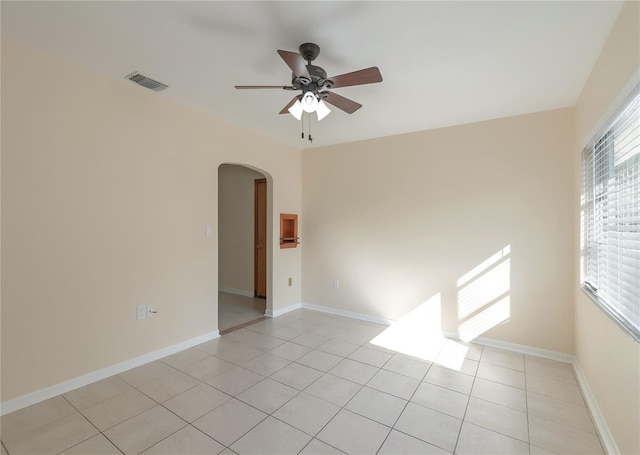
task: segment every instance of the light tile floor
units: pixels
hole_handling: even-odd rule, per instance
[[[443,339],[432,351],[439,353],[432,359],[419,359],[369,343],[386,326],[307,310],[298,310],[275,319],[264,320],[208,342],[7,415],[2,418],[2,454],[235,454],[544,454],[603,454],[603,449],[569,364],[497,349]],[[453,359],[452,353],[462,353],[463,358]]]
[[[220,331],[226,330],[239,325],[264,317],[266,304],[266,300],[257,298],[243,296],[219,291],[218,294],[218,327]]]

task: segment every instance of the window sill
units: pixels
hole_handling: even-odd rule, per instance
[[[582,292],[599,308],[630,337],[636,342],[640,344],[640,331],[634,327],[628,322],[622,318],[606,306],[599,297],[595,295],[585,286],[581,286]]]

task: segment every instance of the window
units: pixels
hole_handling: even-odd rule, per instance
[[[604,311],[616,321],[636,339],[640,342],[640,87],[637,87],[613,122],[590,143],[582,152],[581,245],[582,277],[583,288]]]

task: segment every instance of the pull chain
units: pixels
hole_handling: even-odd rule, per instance
[[[312,143],[313,139],[311,133],[311,114],[306,114],[306,116],[308,120],[308,134],[307,134],[309,142]],[[304,127],[304,118],[305,114],[303,114],[303,118],[301,118],[301,138],[303,139],[305,138]]]

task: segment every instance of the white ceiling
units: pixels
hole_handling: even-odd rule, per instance
[[[171,87],[156,95],[202,110],[242,126],[301,148],[310,146],[300,138],[301,124],[289,115],[277,115],[295,93],[278,90],[234,90],[233,85],[289,85],[291,72],[275,51],[279,49],[296,51],[300,43],[311,41],[322,47],[316,62],[331,76],[378,65],[384,79],[382,83],[334,90],[364,105],[351,116],[335,108],[324,121],[312,120],[313,146],[333,144],[546,110],[574,105],[598,56],[623,3],[618,1],[404,2],[393,1],[207,2],[117,2],[1,2],[2,37],[58,56],[128,85],[122,77],[136,70]]]

